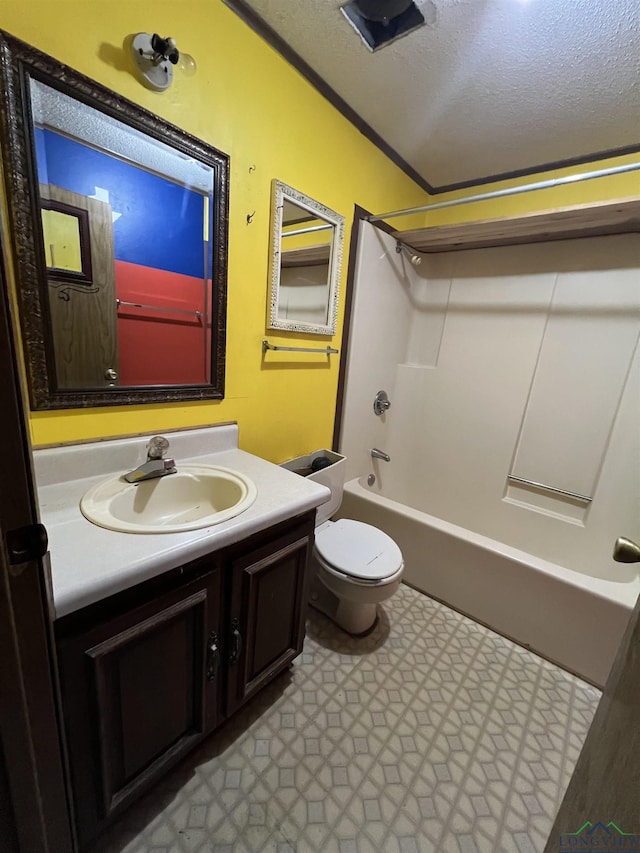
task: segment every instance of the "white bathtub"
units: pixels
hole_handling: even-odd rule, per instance
[[[603,687],[640,589],[636,568],[630,566],[627,581],[618,582],[587,576],[551,563],[374,493],[361,480],[353,479],[346,484],[339,517],[352,518],[373,524],[388,533],[400,545],[405,561],[405,582],[481,622],[599,686]]]

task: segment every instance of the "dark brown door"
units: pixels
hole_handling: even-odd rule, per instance
[[[2,374],[0,385],[0,444],[2,448],[3,486],[0,490],[0,845],[3,853],[19,849],[23,853],[70,853],[73,849],[70,813],[65,788],[57,698],[54,679],[55,668],[46,591],[47,587],[43,560],[35,556],[42,548],[35,526],[38,521],[31,468],[29,443],[12,329],[9,322],[8,298],[3,262],[0,256],[0,367]]]
[[[79,266],[82,274],[74,280],[72,271],[65,279],[64,271],[58,270],[48,276],[48,295],[55,360],[57,386],[63,389],[118,385],[119,369],[112,209],[110,204],[51,185],[41,184],[40,189],[42,200],[57,203],[62,210],[53,211],[60,217],[66,209],[66,218],[74,223],[87,221],[86,227],[75,225],[80,249],[89,247],[87,252],[78,251]],[[55,264],[55,243],[47,248],[47,263]],[[72,214],[85,211],[87,216],[78,221]]]
[[[221,677],[218,640],[221,621],[221,574],[215,571],[142,606],[58,641],[61,683],[79,839],[83,846],[98,834],[111,818],[137,797],[219,722]]]
[[[234,560],[231,567],[232,595],[226,652],[229,669],[229,684],[226,713],[231,713],[264,685],[279,671],[285,668],[302,651],[306,610],[307,572],[313,528],[312,520],[276,540]]]

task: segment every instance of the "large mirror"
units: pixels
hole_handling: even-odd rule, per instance
[[[270,298],[268,328],[328,335],[335,335],[344,232],[344,217],[276,179],[272,187],[272,221],[270,275]]]
[[[2,139],[11,238],[32,408],[41,409],[224,397],[225,354],[228,158],[224,154],[10,36],[1,33],[3,86]]]

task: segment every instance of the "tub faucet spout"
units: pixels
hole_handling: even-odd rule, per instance
[[[374,458],[380,459],[386,462],[390,462],[390,456],[386,453],[382,451],[377,448],[372,448],[370,452],[373,459]]]

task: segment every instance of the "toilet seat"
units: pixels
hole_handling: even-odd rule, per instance
[[[315,542],[317,554],[325,568],[330,572],[362,584],[379,584],[392,578],[403,568],[402,554],[397,544],[385,533],[372,525],[349,519],[341,519],[335,522],[329,522],[322,525],[317,529]]]

